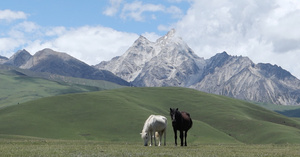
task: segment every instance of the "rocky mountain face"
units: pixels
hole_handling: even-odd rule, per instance
[[[187,45],[182,39],[176,36],[175,30],[171,30],[168,34],[160,38],[155,42],[151,42],[141,35],[128,50],[122,56],[113,58],[110,62],[102,62],[94,67],[104,70],[108,70],[127,81],[132,82],[133,85],[138,86],[178,86],[185,87],[195,83],[202,74],[205,63],[204,59],[197,56]]]
[[[8,58],[0,55],[0,64],[3,64],[8,61]]]
[[[14,55],[6,62],[3,64],[8,64],[24,69],[28,69],[35,72],[45,72],[65,76],[75,77],[88,79],[99,80],[104,80],[116,83],[122,85],[128,86],[129,84],[128,82],[116,76],[109,71],[105,70],[99,70],[65,53],[57,52],[50,49],[44,49],[37,52],[32,56],[25,50],[19,51]],[[30,55],[25,55],[28,53]]]
[[[24,64],[31,58],[32,58],[32,56],[29,52],[24,49],[22,50],[20,50],[13,55],[13,56],[9,58],[10,59],[3,64],[14,66],[19,67]]]
[[[300,80],[293,76],[287,71],[276,65],[266,64],[254,64],[248,57],[236,56],[229,56],[226,52],[220,53],[206,60],[197,56],[180,37],[176,36],[175,30],[171,30],[168,34],[160,38],[155,42],[151,42],[141,35],[126,52],[124,55],[116,57],[109,61],[102,62],[94,67],[104,70],[108,70],[120,77],[136,86],[178,86],[192,88],[211,93],[228,96],[244,100],[285,105],[300,105]]]
[[[266,64],[260,63],[255,65],[248,57],[243,57],[229,56],[225,51],[207,60],[207,65],[204,72],[203,78],[197,83],[189,87],[199,90],[211,93],[228,96],[240,99],[252,101],[269,103],[287,105],[300,105],[300,82],[297,78],[293,76],[287,71],[276,65]]]

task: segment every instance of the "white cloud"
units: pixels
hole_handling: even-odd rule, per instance
[[[5,20],[10,22],[11,21],[19,19],[26,19],[27,17],[27,16],[24,12],[18,11],[12,11],[7,9],[5,10],[0,10],[0,20]]]
[[[45,32],[45,35],[48,36],[58,36],[62,35],[67,31],[65,27],[59,26],[60,27],[55,27],[51,28]]]
[[[184,1],[182,0],[168,0],[168,2],[173,3],[178,3]]]
[[[12,51],[17,47],[25,42],[24,40],[16,38],[0,38],[1,55],[3,55],[9,57],[10,57],[11,54],[15,52]]]
[[[148,4],[143,4],[142,1],[135,1],[132,3],[126,3],[123,8],[120,16],[124,19],[131,18],[137,21],[144,21],[145,19],[145,17],[143,15],[144,12],[155,12],[162,11],[164,10],[164,6],[159,4],[160,5]]]
[[[300,53],[300,17],[300,1],[296,0],[266,0],[262,1],[256,0],[239,1],[233,0],[213,0],[209,1],[201,0],[194,0],[186,14],[183,18],[176,23],[170,25],[175,28],[179,34],[199,56],[208,58],[219,52],[226,51],[230,54],[248,56],[255,62],[267,62],[279,65],[288,70],[293,74],[300,78],[300,73],[294,67],[300,67],[300,62],[295,59]],[[171,26],[159,25],[158,29],[165,30]]]
[[[106,8],[103,12],[104,15],[111,16],[115,16],[119,11],[119,9],[121,13],[119,14],[120,18],[125,20],[129,19],[133,19],[135,21],[143,22],[148,19],[156,20],[158,15],[154,14],[159,12],[161,13],[170,14],[172,18],[178,18],[182,17],[183,13],[181,9],[179,7],[173,6],[167,7],[161,4],[144,3],[143,1],[126,2],[122,0],[110,0],[110,6]]]
[[[181,18],[183,15],[183,13],[181,9],[175,6],[171,6],[167,8],[166,7],[165,12],[166,12],[172,15],[174,19],[175,18]]]
[[[263,34],[266,39],[273,43],[274,52],[283,53],[295,50],[300,50],[300,30],[299,32],[300,24],[300,1],[295,1],[291,0],[284,3],[282,1],[278,1],[277,6],[269,15],[264,22],[262,26]]]
[[[35,32],[40,29],[40,26],[33,22],[27,21],[23,21],[25,22],[22,22],[18,24],[14,27],[13,28],[13,29],[18,30],[29,33],[31,33]]]
[[[109,60],[114,57],[123,54],[132,44],[138,37],[138,35],[133,33],[129,33],[117,31],[111,28],[104,27],[100,26],[84,26],[76,28],[67,28],[62,26],[56,27],[43,27],[33,22],[27,21],[22,21],[13,25],[6,31],[1,32],[0,43],[0,55],[8,57],[12,56],[18,49],[26,49],[32,54],[45,48],[50,48],[56,51],[65,52],[78,59],[91,65],[97,64],[104,60]]]
[[[110,0],[109,3],[110,1],[110,6],[105,9],[103,13],[104,14],[108,16],[112,16],[116,15],[116,14],[119,10],[121,4],[123,0]]]
[[[26,47],[27,50],[31,52],[36,52],[42,49],[46,48],[50,48],[56,51],[62,52],[66,52],[72,56],[92,65],[97,64],[104,60],[109,60],[116,56],[122,55],[138,37],[137,34],[122,32],[110,28],[99,26],[92,27],[90,26],[84,26],[84,27],[68,29],[64,28],[63,30],[63,34],[59,34],[58,37],[48,41],[36,40],[30,43]]]

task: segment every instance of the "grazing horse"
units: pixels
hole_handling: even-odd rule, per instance
[[[153,145],[152,144],[152,137],[155,136],[156,132],[158,133],[159,137],[159,142],[158,146],[162,145],[161,144],[162,135],[164,134],[164,145],[166,145],[166,134],[167,122],[167,118],[163,116],[159,115],[150,115],[148,119],[145,121],[144,126],[142,131],[141,136],[144,140],[144,146],[147,146],[149,138],[151,138],[151,142],[149,146]],[[155,147],[156,145],[156,138],[154,137]]]
[[[178,108],[174,109],[170,108],[170,114],[172,121],[173,130],[175,135],[175,144],[177,147],[177,130],[181,131],[180,132],[181,146],[183,146],[183,133],[185,133],[185,146],[187,146],[186,137],[187,139],[187,133],[190,128],[191,128],[193,123],[191,117],[190,119],[190,114],[186,112],[182,112],[178,111]]]

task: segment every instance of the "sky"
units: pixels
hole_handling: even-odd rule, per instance
[[[300,79],[300,0],[294,0],[179,0],[90,0],[86,1],[74,0],[11,0],[0,2],[0,56],[10,57],[20,49],[25,49],[33,55],[44,48],[50,48],[59,52],[65,52],[91,66],[123,54],[141,34],[153,42],[173,28],[176,32],[194,51],[199,56],[207,59],[225,50],[229,55],[249,57],[255,63],[268,63],[275,64],[289,71],[296,77]]]

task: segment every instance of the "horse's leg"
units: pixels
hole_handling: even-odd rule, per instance
[[[185,146],[187,146],[187,140],[186,142],[187,138],[187,133],[188,131],[186,129],[185,134]]]
[[[181,142],[181,146],[183,146],[183,130],[180,130],[180,136]]]
[[[152,144],[152,138],[153,134],[152,136],[152,131],[150,131],[150,136],[151,142],[149,146],[152,146],[153,142]]]
[[[175,144],[176,147],[177,145],[177,130],[174,128],[173,127],[174,132]]]
[[[164,135],[164,146],[166,146],[166,128],[163,133]]]
[[[157,146],[156,141],[156,131],[152,132],[154,133],[154,145]]]
[[[158,146],[161,146],[162,133],[164,132],[161,131],[159,132],[158,133],[159,137],[159,141]]]

